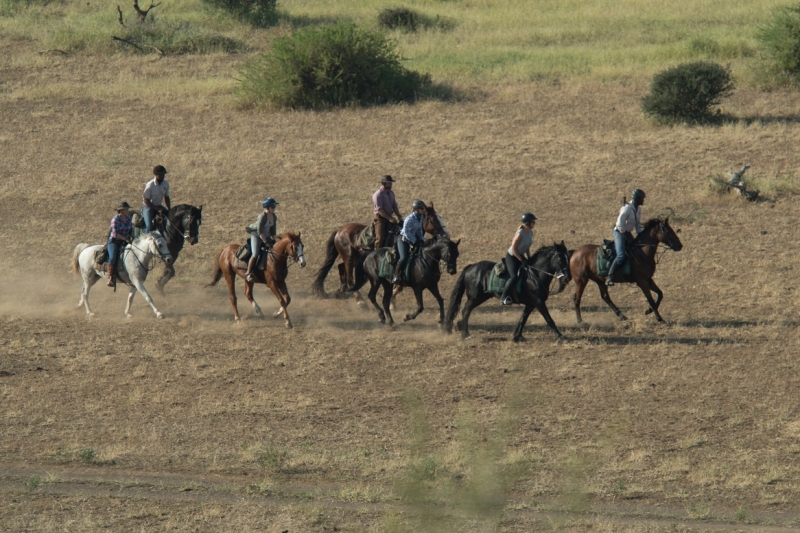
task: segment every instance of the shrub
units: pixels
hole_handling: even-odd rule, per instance
[[[397,8],[386,8],[381,11],[378,16],[378,22],[380,26],[389,29],[401,29],[408,32],[416,32],[417,29],[421,22],[421,18],[419,14],[408,8],[399,7]]]
[[[721,98],[731,95],[734,86],[729,67],[723,67],[715,63],[700,61],[677,66],[658,73],[653,79],[650,93],[641,100],[644,113],[666,122],[682,121],[703,122],[712,118],[710,106],[719,105]]]
[[[756,35],[770,58],[772,70],[795,81],[800,81],[800,5],[788,7],[775,11],[771,21],[761,28]]]
[[[257,27],[266,27],[275,24],[278,18],[277,11],[277,0],[202,0],[209,6],[227,11],[238,18],[247,22]]]
[[[354,104],[373,105],[394,102],[410,102],[416,99],[418,92],[432,85],[429,76],[406,70],[400,63],[400,58],[392,42],[380,33],[362,29],[351,23],[340,23],[333,26],[313,27],[302,29],[292,35],[279,37],[274,41],[271,51],[248,63],[240,71],[239,95],[247,106],[268,104],[296,108],[321,108]]]
[[[136,44],[144,52],[151,53],[155,50],[168,54],[200,54],[224,52],[229,53],[246,49],[245,44],[235,40],[186,23],[174,23],[153,19],[149,19],[143,22],[132,22],[122,34],[123,38]],[[133,47],[125,46],[126,50],[132,51],[137,50]]]

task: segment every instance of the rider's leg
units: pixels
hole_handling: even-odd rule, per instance
[[[513,302],[510,295],[513,290],[518,278],[518,272],[521,266],[521,262],[514,256],[508,253],[507,252],[504,262],[507,270],[509,274],[509,278],[506,283],[500,300],[502,305],[511,305]]]
[[[613,233],[616,255],[614,260],[610,266],[606,281],[606,286],[614,286],[613,278],[615,271],[621,267],[625,260],[625,254],[627,243],[625,236],[616,229],[614,229]]]
[[[246,281],[251,282],[253,281],[253,277],[252,273],[254,268],[255,268],[261,252],[261,239],[258,234],[254,233],[250,235],[251,257],[249,260],[247,270],[245,277]]]
[[[395,269],[395,274],[393,278],[392,283],[393,284],[399,283],[403,278],[402,271],[405,262],[408,255],[409,249],[409,245],[406,241],[401,238],[397,239],[397,247],[399,259]]]
[[[116,274],[115,270],[116,264],[119,254],[119,245],[109,238],[107,245],[108,256],[107,271],[107,286],[111,287],[115,287],[116,281]]]
[[[373,225],[374,229],[375,241],[374,248],[377,250],[385,245],[386,223],[380,216],[376,215],[374,221]]]
[[[155,229],[154,223],[154,219],[157,211],[146,206],[142,206],[142,216],[145,224],[145,228],[144,232],[149,233]]]

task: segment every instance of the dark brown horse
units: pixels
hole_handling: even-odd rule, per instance
[[[670,250],[681,251],[682,244],[676,233],[669,224],[669,217],[664,219],[655,218],[648,221],[634,241],[633,246],[634,252],[628,260],[631,261],[631,275],[625,275],[618,271],[612,280],[616,283],[634,283],[639,286],[646,298],[649,305],[646,314],[653,312],[659,322],[664,322],[658,311],[663,294],[652,278],[655,272],[657,263],[656,253],[659,245],[663,243]],[[590,279],[598,285],[601,297],[621,320],[628,319],[615,305],[610,298],[605,281],[607,276],[598,276],[596,256],[599,245],[587,244],[573,251],[570,260],[571,276],[577,284],[573,300],[578,324],[583,323],[580,310],[580,302],[586,286]],[[656,293],[657,300],[653,300],[651,291]]]
[[[286,327],[292,329],[292,324],[288,315],[287,308],[291,300],[285,281],[288,274],[288,262],[290,258],[302,267],[306,265],[300,233],[289,233],[277,237],[278,241],[270,251],[265,270],[253,270],[254,282],[245,281],[245,295],[259,317],[264,316],[260,308],[253,298],[253,286],[255,282],[264,283],[268,286],[278,300],[281,306],[274,316],[278,316],[282,311],[285,321]],[[245,280],[246,269],[246,264],[237,260],[235,254],[240,245],[236,244],[231,244],[219,251],[216,257],[214,266],[213,279],[206,287],[216,285],[223,275],[225,276],[236,321],[240,321],[235,290],[235,280],[237,275]],[[237,268],[236,263],[241,263],[242,268]]]
[[[321,298],[327,297],[324,287],[325,279],[338,258],[343,262],[339,264],[340,287],[337,291],[338,296],[349,292],[355,292],[357,300],[361,300],[359,292],[347,290],[355,284],[355,267],[358,260],[364,253],[371,251],[361,249],[358,245],[358,240],[361,233],[367,226],[359,223],[349,223],[334,231],[329,238],[326,245],[326,259],[315,275],[315,280],[312,287],[312,293]],[[435,210],[432,201],[427,207],[426,215],[423,221],[423,230],[435,237],[448,236],[440,217]]]

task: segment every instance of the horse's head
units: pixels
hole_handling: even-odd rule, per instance
[[[563,241],[560,243],[555,243],[551,246],[543,246],[533,254],[527,262],[528,268],[535,272],[537,272],[552,276],[560,280],[566,279],[570,276],[569,267],[569,254]],[[540,277],[536,274],[534,277]],[[549,285],[549,276],[547,282]]]
[[[655,237],[657,241],[663,243],[670,249],[676,251],[680,251],[682,248],[682,244],[677,234],[669,224],[669,216],[664,219],[659,221],[659,222],[655,227]]]
[[[423,221],[423,231],[435,236],[449,236],[440,216],[435,210],[433,203],[432,202],[426,206],[426,215]]]
[[[144,238],[148,240],[147,250],[151,255],[160,257],[167,265],[171,264],[173,260],[172,256],[169,250],[168,244],[165,238],[160,233],[156,231],[144,235]]]
[[[196,244],[198,241],[199,228],[202,222],[202,204],[199,208],[188,204],[184,204],[171,209],[169,218],[170,223],[174,225],[181,231],[186,242],[192,245]]]
[[[303,245],[301,238],[301,232],[295,233],[288,232],[284,238],[289,240],[285,253],[295,261],[302,267],[306,267],[306,260],[304,256]]]
[[[452,241],[448,238],[446,241],[446,247],[443,253],[442,258],[445,262],[448,274],[453,275],[457,274],[457,259],[459,255],[458,247],[460,243],[460,239],[456,241]]]
[[[565,245],[563,240],[559,243],[554,243],[554,255],[551,259],[551,264],[558,273],[556,277],[560,282],[561,289],[559,291],[570,281],[571,277],[569,266],[570,255]]]

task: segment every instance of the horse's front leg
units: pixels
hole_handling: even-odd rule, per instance
[[[91,288],[100,277],[93,273],[93,271],[83,276],[83,284],[81,292],[81,298],[77,306],[79,308],[83,306],[88,317],[92,317],[95,316],[90,308],[88,295]]]
[[[402,292],[403,288],[403,286],[399,284],[395,284],[397,285],[393,285],[392,294],[391,304],[390,305],[392,310],[396,310],[397,309],[396,305],[396,300],[398,295]]]
[[[379,278],[380,285],[383,289],[383,296],[382,298],[383,310],[387,320],[387,325],[392,326],[394,325],[393,317],[391,313],[391,308],[392,286],[390,282],[382,278]]]
[[[547,307],[545,301],[540,299],[536,305],[537,309],[543,317],[548,325],[551,329],[556,335],[559,340],[565,339],[564,335],[560,332],[554,321],[551,316]]]
[[[424,309],[423,302],[423,298],[422,291],[423,293],[423,288],[419,286],[414,286],[413,289],[415,297],[417,304],[417,309],[412,313],[406,314],[404,318],[404,322],[415,319]]]
[[[285,321],[285,327],[292,330],[293,326],[289,317],[287,309],[288,304],[284,298],[281,292],[277,286],[275,280],[269,280],[268,285],[270,289],[278,300],[280,304],[283,314]]]
[[[515,342],[523,342],[526,340],[522,334],[524,328],[531,313],[534,308],[534,306],[530,301],[526,301],[524,308],[516,327],[512,339]]]
[[[583,293],[587,284],[587,280],[581,279],[575,279],[576,285],[575,293],[573,297],[574,307],[576,315],[577,324],[582,325],[583,323],[580,307]]]
[[[378,305],[376,297],[377,291],[381,286],[380,282],[376,282],[371,278],[369,279],[370,285],[370,289],[368,293],[368,298],[369,300],[378,312],[379,317],[379,321],[382,325],[386,323],[386,315],[383,309]]]
[[[437,301],[439,305],[440,316],[438,324],[441,329],[444,324],[444,300],[440,293],[438,288],[438,284],[434,284],[430,287],[428,289]]]
[[[660,289],[655,283],[652,277],[649,281],[649,286],[650,290],[656,293],[657,297],[655,304],[655,308],[658,309],[663,298],[663,293]],[[645,312],[646,315],[653,312],[653,308],[648,308]]]
[[[130,308],[134,295],[137,290],[142,294],[142,296],[150,306],[158,319],[163,319],[164,315],[157,309],[151,296],[145,287],[142,281],[138,279],[134,279],[130,275],[132,287],[128,299],[128,304],[126,308],[126,316],[130,316],[128,312]]]
[[[284,282],[282,283],[276,283],[280,291],[283,296],[287,307],[291,302],[291,297],[288,292],[288,289]],[[285,311],[283,307],[280,307],[274,314],[273,312],[273,317],[277,317],[281,315]]]
[[[254,282],[249,282],[245,280],[245,296],[252,306],[257,316],[263,318],[264,315],[260,307],[255,300],[253,294]]]
[[[655,314],[657,321],[662,323],[665,321],[661,316],[658,311],[658,306],[659,304],[654,301],[650,289],[649,280],[644,281],[637,281],[637,285],[639,286],[646,298],[651,310]],[[659,302],[660,304],[660,297]]]
[[[165,265],[164,272],[157,282],[156,287],[158,291],[161,296],[166,297],[166,295],[164,291],[164,287],[171,278],[175,276],[175,271],[174,267],[171,263],[170,265]]]

